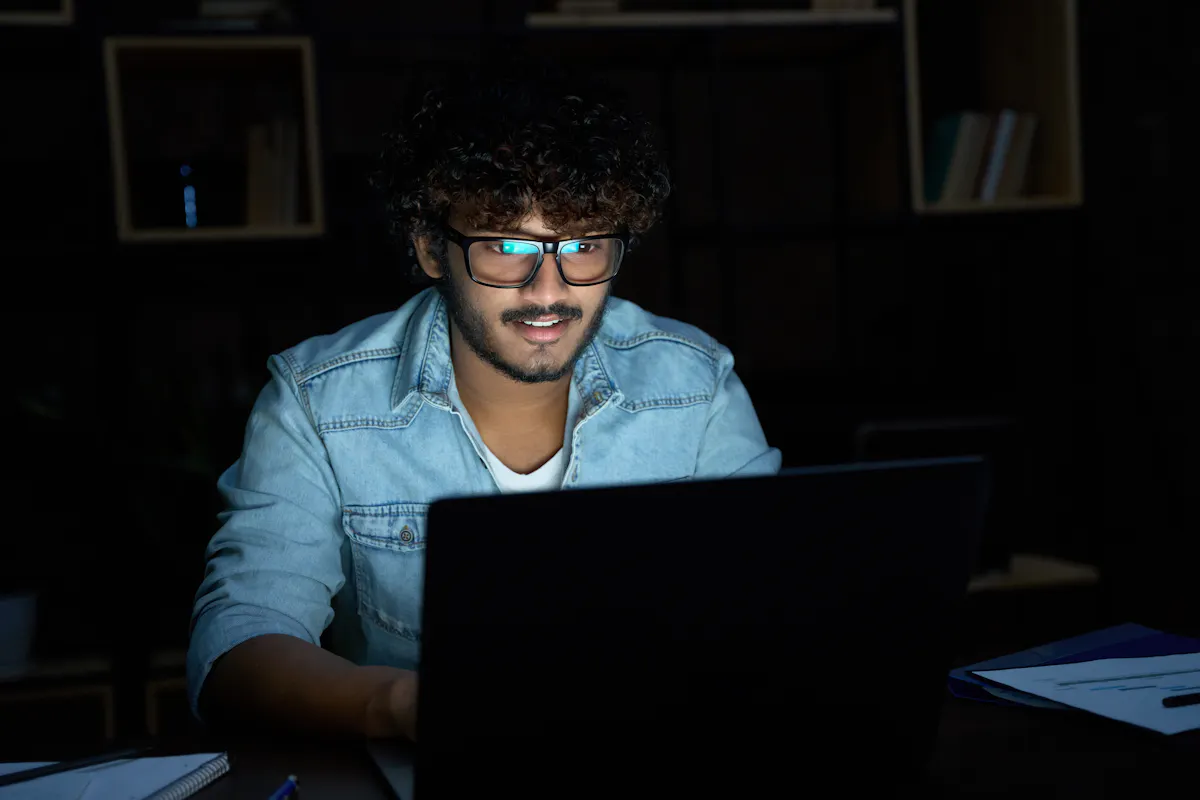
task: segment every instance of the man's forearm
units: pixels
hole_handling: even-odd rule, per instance
[[[237,726],[267,727],[304,734],[324,736],[353,737],[386,733],[387,720],[380,718],[377,699],[397,677],[401,670],[389,667],[362,667],[306,641],[288,635],[270,634],[253,638],[233,648],[215,663],[200,696],[200,711],[206,721],[218,728]]]

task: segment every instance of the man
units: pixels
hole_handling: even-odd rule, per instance
[[[777,473],[781,453],[768,445],[728,350],[692,326],[657,316],[609,295],[627,252],[657,219],[669,190],[668,174],[647,124],[599,91],[552,75],[518,70],[510,78],[466,79],[423,95],[403,130],[392,135],[377,185],[386,193],[393,231],[412,247],[417,275],[434,282],[397,311],[364,320],[332,335],[316,337],[269,359],[271,378],[251,412],[241,457],[218,481],[228,507],[208,550],[208,570],[196,597],[188,669],[193,710],[211,724],[264,723],[323,735],[414,735],[426,514],[429,504],[444,496]],[[559,525],[570,536],[570,520],[532,519],[530,525]]]

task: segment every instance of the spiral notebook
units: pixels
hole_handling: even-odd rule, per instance
[[[27,782],[0,788],[0,800],[160,800],[186,800],[229,771],[229,761],[226,753],[201,753],[189,755],[141,758],[110,762],[38,778]],[[43,765],[39,763],[0,764],[0,774],[14,772]]]

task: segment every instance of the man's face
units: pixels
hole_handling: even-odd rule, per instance
[[[449,273],[439,285],[452,321],[466,345],[479,358],[516,382],[531,383],[551,382],[571,374],[575,363],[599,330],[610,291],[611,283],[589,286],[571,286],[563,281],[552,255],[547,254],[533,282],[519,289],[498,289],[477,284],[467,275],[464,252],[457,244],[447,242],[446,251]],[[536,210],[513,230],[500,231],[472,229],[455,212],[450,215],[449,225],[467,236],[503,236],[547,241],[567,238],[547,228]],[[439,277],[440,270],[430,258],[423,257],[420,264],[431,277]],[[533,326],[526,323],[559,320],[552,325]],[[609,231],[589,231],[582,235]]]

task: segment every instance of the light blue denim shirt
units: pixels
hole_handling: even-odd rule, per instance
[[[268,360],[271,379],[257,399],[248,421],[242,455],[217,481],[228,506],[207,551],[207,570],[195,600],[187,668],[192,707],[214,661],[237,644],[262,634],[285,634],[323,645],[357,663],[416,668],[419,659],[421,602],[427,513],[430,503],[445,497],[499,492],[484,458],[484,445],[467,413],[452,402],[448,316],[439,292],[424,290],[397,311],[365,319],[331,335],[315,337]],[[734,372],[731,352],[694,326],[650,314],[633,303],[612,298],[600,332],[575,365],[564,442],[568,461],[562,488],[778,473],[782,462],[779,450],[768,446],[748,394]]]

